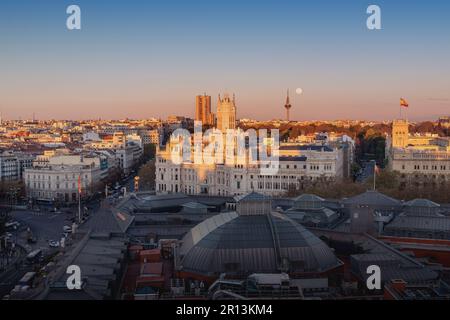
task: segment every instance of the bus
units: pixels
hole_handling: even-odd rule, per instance
[[[31,288],[32,286],[33,288],[33,283],[36,277],[36,272],[28,272],[20,279],[18,284],[21,286],[27,286]]]
[[[29,264],[34,264],[39,262],[42,257],[42,251],[41,249],[37,249],[31,252],[27,255],[26,259]]]

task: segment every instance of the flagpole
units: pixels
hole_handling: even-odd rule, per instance
[[[81,193],[79,193],[79,197],[77,198],[79,198],[78,209],[78,220],[80,225],[81,223]]]
[[[81,170],[80,173],[78,181],[78,213],[78,221],[80,225],[81,223]]]
[[[373,183],[374,181],[373,190],[376,191],[376,169],[374,166],[374,176]],[[375,165],[376,167],[376,164]]]
[[[377,165],[375,160],[373,160],[374,164],[373,171],[373,190],[376,191],[376,179],[377,169]]]

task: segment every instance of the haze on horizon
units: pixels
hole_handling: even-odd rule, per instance
[[[208,1],[174,1],[155,4],[138,0],[122,1],[57,1],[5,0],[0,2],[0,110],[5,119],[31,118],[33,113],[40,119],[83,119],[164,118],[172,114],[193,117],[196,94],[211,94],[214,110],[218,93],[236,93],[238,117],[260,120],[285,118],[284,104],[287,88],[291,89],[291,120],[322,120],[345,119],[389,120],[398,116],[399,98],[404,96],[410,102],[409,119],[414,120],[431,120],[450,113],[450,3],[441,1],[375,1],[382,9],[382,31],[369,31],[366,27],[368,1],[337,2],[332,0],[304,1],[230,1],[223,3]],[[82,11],[82,31],[68,31],[65,26],[67,16],[66,9],[69,4],[78,4]],[[297,87],[303,88],[304,93],[301,97],[294,93]]]

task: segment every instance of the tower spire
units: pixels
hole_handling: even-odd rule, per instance
[[[287,89],[287,93],[286,102],[285,106],[284,106],[286,110],[286,115],[287,121],[290,121],[290,115],[289,113],[292,106],[291,107],[289,93],[289,89]]]

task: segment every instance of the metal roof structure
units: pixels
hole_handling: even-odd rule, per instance
[[[351,255],[352,272],[365,282],[370,274],[367,274],[367,267],[370,265],[380,265],[382,281],[394,279],[402,279],[410,283],[420,283],[431,282],[438,278],[438,273],[410,256],[383,242],[367,234],[355,234],[329,230],[323,229],[315,229],[311,231],[320,236],[325,236],[326,238],[353,243],[359,245],[363,250],[364,254],[355,254]]]
[[[110,299],[114,298],[117,293],[117,288],[120,281],[121,265],[124,259],[127,248],[127,242],[125,238],[121,237],[96,238],[95,235],[89,232],[79,241],[74,249],[65,253],[65,258],[59,267],[55,280],[51,282],[47,290],[43,292],[43,298],[47,300],[93,300]],[[69,290],[66,286],[66,282],[69,275],[65,272],[68,264],[79,266],[82,271],[82,277],[84,284],[81,290]]]
[[[385,195],[377,191],[371,190],[356,196],[343,200],[343,203],[347,205],[360,205],[379,206],[394,207],[401,206],[401,202],[395,199]]]
[[[411,207],[418,207],[435,208],[439,208],[440,206],[440,205],[436,203],[426,199],[415,199],[406,203],[405,205]]]
[[[294,199],[295,202],[303,201],[310,202],[322,202],[326,200],[318,196],[311,194],[303,194]]]
[[[333,252],[325,243],[302,226],[285,216],[276,213],[256,215],[239,215],[235,211],[218,215],[206,220],[195,227],[183,238],[180,250],[182,270],[194,273],[212,276],[227,273],[246,275],[253,273],[275,273],[280,271],[281,265],[287,263],[288,272],[311,272],[320,273],[337,267],[342,264],[336,257]]]
[[[432,231],[437,231],[450,232],[450,217],[426,216],[409,216],[401,215],[396,218],[384,228],[387,231],[394,229],[407,229],[411,230]]]
[[[281,146],[280,145],[279,150],[292,150],[311,151],[332,152],[333,152],[333,149],[328,146],[312,145],[284,145],[286,146]]]
[[[112,234],[125,234],[127,230],[132,223],[135,218],[124,211],[118,210],[112,207],[102,206],[99,211],[94,214],[86,223],[82,228],[91,230],[92,234],[103,234],[107,235]]]
[[[238,196],[235,196],[234,199],[236,202],[245,201],[267,201],[271,199],[271,198],[260,193],[254,192],[252,192],[250,193]]]

